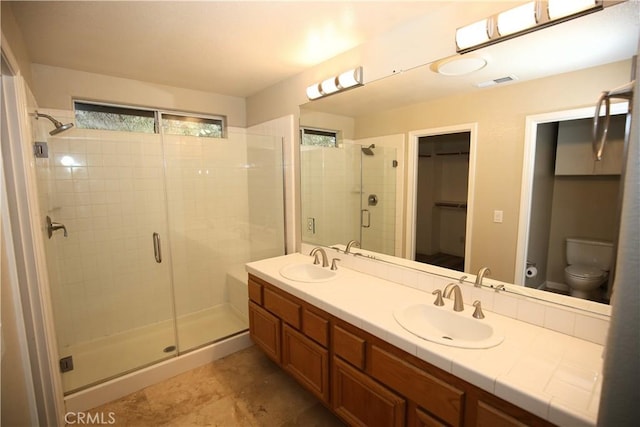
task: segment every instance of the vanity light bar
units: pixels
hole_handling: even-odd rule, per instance
[[[456,49],[458,53],[464,53],[524,34],[591,13],[604,9],[603,0],[550,0],[546,1],[536,0],[524,4],[460,28],[456,30]]]
[[[363,70],[362,66],[358,67],[342,73],[337,76],[329,78],[319,83],[310,86],[306,89],[307,97],[311,100],[317,99],[326,96],[358,86],[363,85]]]

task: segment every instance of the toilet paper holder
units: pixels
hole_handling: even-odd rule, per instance
[[[526,262],[525,277],[528,278],[532,278],[537,276],[538,272],[536,265],[536,263],[528,261]]]

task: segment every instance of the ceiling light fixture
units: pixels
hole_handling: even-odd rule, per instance
[[[534,31],[604,9],[603,0],[550,0],[546,1],[536,0],[524,4],[463,27],[456,29],[456,44],[458,53],[465,53],[499,42]]]
[[[311,100],[317,99],[326,96],[355,87],[363,85],[363,70],[362,66],[358,67],[342,73],[337,76],[329,78],[319,83],[309,86],[306,90],[307,97]]]
[[[536,1],[533,1],[498,14],[497,19],[497,29],[500,36],[504,36],[524,31],[537,25]]]
[[[460,76],[470,74],[483,68],[487,65],[487,61],[481,57],[473,55],[456,55],[433,63],[430,67],[431,70],[440,74],[448,76]]]

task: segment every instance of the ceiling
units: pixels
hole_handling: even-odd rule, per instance
[[[402,23],[446,6],[446,2],[428,1],[362,1],[336,2],[299,0],[282,2],[252,1],[17,1],[9,3],[24,38],[31,61],[36,63],[240,97],[249,96],[376,37]]]
[[[307,103],[304,107],[310,110],[329,112],[335,114],[355,117],[457,94],[480,90],[478,83],[510,76],[517,78],[511,84],[630,59],[637,52],[640,35],[640,1],[635,0],[605,8],[600,11],[487,47],[468,54],[486,60],[487,65],[479,71],[460,76],[445,76],[432,71],[433,64],[426,64],[398,75],[393,75],[356,89]]]

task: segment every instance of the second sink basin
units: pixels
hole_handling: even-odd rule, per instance
[[[450,346],[464,348],[488,348],[496,346],[504,340],[504,336],[500,333],[485,319],[476,319],[470,316],[472,312],[468,309],[463,312],[455,312],[449,307],[441,307],[424,304],[416,304],[395,311],[394,316],[397,322],[406,330],[426,340]]]
[[[325,282],[334,279],[338,274],[338,270],[331,270],[328,268],[324,268],[319,265],[308,263],[298,263],[296,264],[291,264],[284,267],[280,270],[280,274],[284,277],[290,280],[302,282]]]

